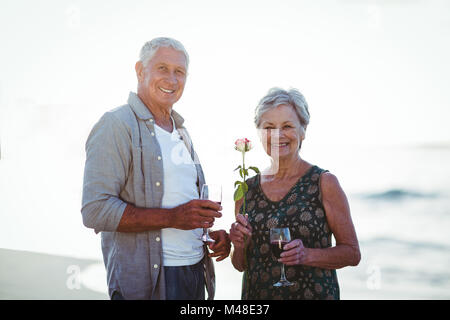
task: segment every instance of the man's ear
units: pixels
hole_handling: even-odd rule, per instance
[[[144,78],[144,69],[143,65],[141,61],[137,61],[135,65],[136,74],[138,81],[139,82],[143,82]]]

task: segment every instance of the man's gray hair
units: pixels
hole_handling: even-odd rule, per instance
[[[297,89],[293,88],[287,91],[280,88],[275,87],[270,89],[266,95],[261,99],[255,110],[255,118],[254,120],[256,127],[259,127],[262,114],[281,105],[291,105],[294,109],[304,130],[305,130],[308,124],[309,124],[310,116],[307,103],[304,97]]]
[[[145,68],[149,61],[160,47],[170,47],[176,50],[181,51],[185,55],[186,59],[186,69],[188,69],[189,61],[189,57],[187,52],[182,43],[177,40],[171,38],[163,37],[159,37],[145,43],[140,52],[140,60],[143,64]]]

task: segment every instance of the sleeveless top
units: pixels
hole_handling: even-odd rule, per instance
[[[271,253],[270,242],[270,228],[277,227],[289,227],[292,240],[300,238],[306,248],[326,248],[331,247],[331,231],[328,225],[324,208],[320,198],[319,178],[322,173],[327,171],[314,165],[304,174],[280,201],[274,202],[268,199],[262,190],[260,182],[260,174],[247,180],[249,189],[246,195],[246,210],[248,214],[248,218],[253,230],[251,243],[247,249],[247,269],[243,275],[242,298],[251,300],[268,299],[298,300],[303,299],[327,299],[338,300],[340,297],[336,269],[326,269],[301,265],[284,267],[287,280],[295,284],[289,287],[273,287],[272,285],[280,280],[281,265]]]

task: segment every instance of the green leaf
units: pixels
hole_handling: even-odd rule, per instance
[[[243,174],[243,170],[242,167],[239,171],[239,173],[242,179],[243,178],[244,178]]]
[[[239,184],[238,188],[235,190],[234,195],[234,201],[237,201],[244,197],[244,193],[242,188],[242,184]]]
[[[235,188],[238,184],[239,185],[243,183],[240,181],[236,181],[234,185]]]
[[[248,168],[252,170],[257,174],[261,173],[260,172],[258,168],[256,167],[251,166]]]
[[[244,182],[243,181],[241,185],[245,194],[246,193],[248,192],[248,185]]]
[[[232,171],[235,171],[239,169],[243,167],[240,165],[235,169]]]

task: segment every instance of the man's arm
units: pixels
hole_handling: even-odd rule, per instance
[[[93,228],[96,233],[103,231],[140,232],[170,227],[185,230],[211,227],[215,217],[222,217],[219,211],[223,208],[214,202],[207,200],[194,200],[172,209],[152,208],[139,208],[120,199],[120,192],[124,187],[132,160],[132,144],[130,135],[126,127],[111,113],[106,113],[93,128],[86,143],[86,160],[83,189],[83,202],[81,211],[84,225],[89,228]]]
[[[110,112],[106,112],[95,125],[91,131],[86,143],[86,158],[84,174],[82,202],[82,207],[81,211],[84,225],[89,228],[93,228],[96,233],[103,231],[116,231],[127,204],[119,198],[120,191],[123,189],[127,176],[132,157],[132,146],[131,137],[126,127]]]
[[[221,213],[217,212],[223,208],[216,203],[208,200],[192,200],[187,203],[183,204],[172,209],[168,209],[154,208],[150,209],[144,208],[139,208],[129,204],[125,209],[117,229],[120,232],[140,232],[165,228],[175,228],[183,230],[189,230],[199,228],[209,228],[213,226],[214,218],[221,217]]]
[[[166,228],[170,227],[170,217],[168,209],[152,209],[138,208],[133,205],[128,204],[125,209],[122,216],[116,231],[121,232],[142,232],[146,231],[159,229]]]

